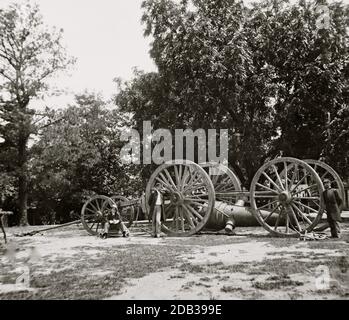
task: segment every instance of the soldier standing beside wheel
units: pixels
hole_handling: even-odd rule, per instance
[[[156,186],[151,189],[151,196],[150,194],[148,205],[149,203],[150,210],[149,214],[152,219],[152,235],[156,238],[160,238],[161,228],[161,216],[163,208],[163,196],[161,192],[161,186],[160,184],[156,184]]]
[[[343,201],[340,196],[338,190],[332,188],[330,179],[325,179],[323,182],[325,189],[323,196],[325,206],[327,213],[327,220],[331,230],[331,238],[340,238],[340,226],[339,222],[341,222],[341,217],[342,205]]]

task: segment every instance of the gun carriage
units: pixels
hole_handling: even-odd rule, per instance
[[[212,163],[197,164],[186,160],[176,160],[167,162],[157,168],[150,178],[146,188],[144,205],[149,209],[147,204],[152,188],[157,184],[161,186],[164,206],[162,231],[169,236],[182,237],[191,236],[203,230],[231,230],[232,226],[245,226],[260,225],[272,235],[280,237],[293,237],[312,231],[322,218],[324,211],[322,195],[324,189],[322,181],[325,177],[330,179],[334,187],[339,190],[344,200],[344,186],[338,174],[329,166],[322,162],[314,160],[303,160],[287,157],[278,158],[266,163],[258,170],[253,179],[249,191],[242,189],[240,180],[232,170],[222,164]],[[111,210],[118,208],[121,216],[127,227],[131,227],[136,217],[137,208],[142,204],[140,199],[130,201],[122,196],[95,196],[87,201],[82,208],[81,218],[84,228],[92,235],[97,235],[102,228],[103,218]]]

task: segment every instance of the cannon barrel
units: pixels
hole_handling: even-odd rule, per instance
[[[225,228],[229,222],[233,223],[234,227],[251,227],[260,226],[260,224],[255,217],[249,207],[244,206],[244,200],[238,200],[235,205],[228,204],[223,202],[216,201],[214,210],[211,214],[209,219],[205,226],[205,230],[221,230]],[[270,213],[270,210],[262,210],[261,214],[263,218],[267,218]],[[270,217],[270,222],[275,224],[278,215],[274,215]],[[281,221],[280,224],[282,225],[285,221]]]

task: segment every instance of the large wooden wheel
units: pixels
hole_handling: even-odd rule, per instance
[[[81,212],[81,216],[82,224],[85,229],[89,234],[94,235],[99,235],[102,230],[103,230],[104,226],[105,217],[115,209],[116,205],[114,201],[110,198],[105,196],[98,195],[93,197],[86,202],[83,207]],[[118,233],[118,231],[113,232],[112,228],[110,231],[111,236],[114,233]]]
[[[251,185],[250,196],[252,211],[255,217],[264,228],[272,234],[276,236],[292,237],[311,230],[317,225],[321,218],[323,213],[323,202],[322,195],[324,188],[321,180],[319,176],[312,167],[303,161],[293,158],[279,158],[265,164],[259,169],[254,178]]]
[[[325,163],[321,161],[316,160],[312,160],[306,159],[308,160],[303,160],[308,164],[317,172],[320,177],[322,181],[327,178],[331,181],[332,187],[338,189],[341,197],[345,202],[345,190],[343,182],[338,174],[332,167]]]
[[[158,168],[153,174],[150,179],[146,189],[146,202],[149,212],[149,207],[148,203],[152,188],[158,184],[161,186],[164,202],[164,211],[163,216],[162,229],[167,235],[181,237],[194,235],[204,228],[214,207],[215,197],[215,190],[210,178],[203,168],[193,162],[185,160],[175,160],[167,162]]]
[[[129,201],[126,197],[118,195],[116,195],[111,197],[111,198],[115,203],[117,206],[122,220],[125,224],[127,228],[131,227],[134,221],[135,217],[135,211],[134,204]]]
[[[234,205],[236,202],[240,192],[242,191],[241,187],[241,183],[239,179],[235,173],[228,167],[222,164],[214,162],[208,162],[199,165],[206,171],[210,178],[213,184],[215,191],[217,201],[220,201]]]

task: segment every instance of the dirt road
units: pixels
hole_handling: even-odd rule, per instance
[[[0,263],[0,299],[158,299],[162,300],[199,299],[349,299],[349,223],[343,227],[343,237],[339,240],[331,240],[302,242],[297,239],[286,239],[272,238],[261,228],[240,228],[235,236],[205,233],[189,238],[170,238],[152,239],[147,233],[134,233],[130,239],[116,238],[103,240],[87,235],[85,231],[76,226],[63,230],[58,230],[31,237],[17,238],[13,235],[23,230],[9,229],[10,244],[6,248],[2,245]],[[20,275],[21,283],[14,284]]]

